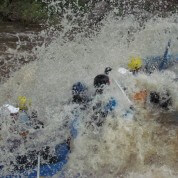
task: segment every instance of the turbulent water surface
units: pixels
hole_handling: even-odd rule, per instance
[[[43,38],[40,36],[38,36],[39,32],[41,28],[40,27],[36,25],[29,27],[21,26],[23,25],[10,22],[8,23],[1,23],[0,26],[0,81],[4,81],[9,75],[11,71],[16,71],[19,67],[20,65],[25,64],[35,59],[34,54],[31,53],[32,48],[37,45],[39,45],[43,42]]]
[[[177,83],[173,82],[173,74],[170,70],[161,73],[156,72],[149,76],[142,73],[135,77],[131,76],[127,77],[123,80],[117,71],[118,67],[127,67],[128,60],[132,56],[140,56],[143,58],[150,56],[163,55],[165,48],[169,39],[171,39],[171,53],[174,54],[178,53],[178,34],[177,15],[164,18],[154,17],[141,25],[132,15],[122,18],[114,17],[112,12],[102,21],[100,29],[89,34],[84,33],[76,33],[73,40],[64,38],[64,34],[74,26],[66,20],[62,21],[63,29],[59,34],[54,28],[40,32],[39,36],[46,40],[40,47],[36,47],[31,50],[37,60],[34,61],[24,66],[18,71],[12,74],[6,83],[0,84],[0,103],[1,107],[5,103],[16,105],[17,101],[17,97],[23,95],[32,100],[32,105],[30,111],[34,109],[38,111],[38,119],[44,122],[45,127],[36,133],[29,131],[33,140],[28,137],[24,140],[10,130],[12,119],[7,115],[1,115],[2,126],[0,131],[1,139],[0,144],[2,148],[0,154],[0,164],[7,165],[4,169],[5,174],[10,172],[10,161],[13,161],[17,153],[24,154],[26,150],[34,148],[39,149],[45,145],[53,146],[68,138],[69,132],[66,122],[71,123],[70,112],[74,106],[67,103],[71,96],[71,88],[72,84],[78,81],[83,81],[88,85],[90,94],[94,92],[93,85],[93,79],[98,74],[103,73],[105,67],[109,66],[113,68],[111,75],[111,86],[106,91],[103,97],[103,101],[112,96],[119,98],[119,93],[113,79],[120,81],[126,85],[128,89],[128,94],[131,100],[133,93],[142,89],[161,91],[169,90],[173,99],[173,105],[171,110],[178,110],[178,88]],[[178,133],[177,122],[172,120],[171,114],[160,113],[160,109],[152,106],[148,102],[147,104],[133,103],[136,109],[136,113],[133,120],[126,120],[121,117],[119,108],[117,109],[112,116],[108,116],[106,121],[101,128],[94,128],[86,127],[82,119],[78,137],[71,144],[71,152],[69,156],[68,164],[64,167],[63,176],[70,177],[119,177],[138,178],[147,177],[149,178],[178,177]],[[21,139],[21,144],[13,153],[9,151],[9,144],[8,140],[15,138]],[[92,109],[84,114],[85,121],[91,119]],[[123,108],[125,107],[121,99],[118,105]],[[13,53],[18,55],[19,51],[17,50]],[[177,66],[173,69],[177,72]],[[55,177],[61,177],[60,173]]]

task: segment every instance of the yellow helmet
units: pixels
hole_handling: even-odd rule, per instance
[[[137,70],[142,67],[142,59],[139,57],[132,57],[129,63],[128,64],[129,69],[132,70]]]
[[[26,100],[28,99],[24,96],[19,96],[18,99],[18,106],[20,110],[28,110],[28,106],[32,105],[31,104],[31,101],[30,100]]]

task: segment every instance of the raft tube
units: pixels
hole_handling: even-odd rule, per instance
[[[68,162],[68,155],[70,151],[68,146],[67,143],[63,143],[55,146],[55,152],[57,156],[60,161],[56,163],[52,164],[48,164],[42,165],[40,167],[40,176],[49,177],[53,176],[58,173],[58,172],[62,170],[63,166]],[[25,177],[32,178],[37,177],[37,167],[33,168],[35,169],[30,170],[26,170],[19,172],[14,173],[10,175],[0,177],[1,178],[21,178]]]

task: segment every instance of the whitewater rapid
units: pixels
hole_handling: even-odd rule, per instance
[[[29,64],[24,66],[18,71],[12,74],[11,78],[5,83],[0,86],[0,105],[7,103],[16,105],[17,97],[23,95],[32,100],[32,108],[38,111],[38,118],[45,123],[45,127],[33,140],[23,144],[20,148],[22,153],[33,147],[40,148],[41,145],[47,144],[53,146],[58,143],[60,143],[69,136],[69,132],[64,126],[72,107],[66,104],[71,97],[71,90],[72,84],[78,81],[85,82],[88,86],[91,93],[93,92],[93,79],[98,74],[103,73],[104,69],[109,66],[113,68],[112,77],[119,80],[118,67],[123,67],[127,68],[128,59],[132,56],[140,56],[144,58],[148,56],[152,56],[163,55],[167,43],[171,38],[171,54],[178,54],[178,34],[177,15],[165,18],[153,18],[149,20],[141,27],[134,17],[130,16],[123,18],[114,18],[112,12],[102,22],[100,30],[87,37],[82,33],[77,33],[74,40],[63,40],[63,35],[57,32],[47,44],[34,48],[32,52],[34,53],[37,59]],[[118,109],[115,113],[114,118],[109,117],[101,130],[92,131],[87,129],[81,125],[81,132],[77,138],[73,141],[68,163],[64,168],[64,175],[67,177],[118,177],[139,178],[146,177],[150,178],[157,177],[163,178],[169,177],[173,178],[178,176],[178,129],[176,125],[170,123],[164,124],[157,121],[159,110],[154,109],[149,106],[135,105],[137,109],[134,121],[126,121],[119,116]],[[130,97],[133,92],[146,88],[148,90],[165,90],[169,89],[173,97],[173,110],[178,110],[178,87],[176,83],[172,82],[172,78],[173,73],[167,72],[161,74],[157,72],[150,76],[143,74],[138,75],[138,78],[130,77],[123,82],[127,85]],[[0,152],[0,161],[5,165],[7,160],[14,159],[15,154]],[[2,128],[0,145],[6,147],[6,140],[12,135],[6,130],[5,134]],[[113,96],[117,95],[117,88],[112,82],[111,89],[107,91],[106,96]],[[64,31],[72,27],[65,21]],[[40,33],[46,37],[50,33],[45,30]],[[60,173],[53,177],[58,177],[62,174]],[[56,30],[51,28],[51,32]],[[87,120],[89,115],[85,115]],[[175,72],[178,69],[174,67]],[[118,104],[122,105],[122,101]]]

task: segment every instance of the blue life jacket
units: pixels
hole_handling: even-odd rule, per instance
[[[72,94],[75,95],[76,95],[80,94],[85,91],[88,90],[85,84],[80,82],[76,82],[78,83],[73,84],[72,89]]]
[[[114,110],[118,105],[118,102],[116,100],[116,98],[115,100],[112,96],[111,98],[108,102],[104,108],[105,112],[110,112]]]

